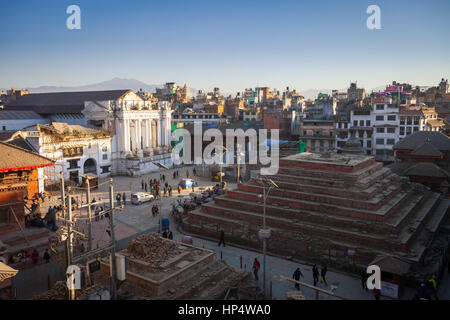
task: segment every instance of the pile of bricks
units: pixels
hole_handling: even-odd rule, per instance
[[[152,267],[157,268],[171,257],[179,254],[183,251],[177,247],[177,243],[162,238],[160,234],[156,233],[150,233],[141,236],[130,242],[127,248],[127,252],[130,253],[132,257],[142,260],[146,262]]]
[[[67,298],[67,287],[65,282],[63,281],[59,281],[55,283],[55,284],[51,289],[40,294],[32,297],[32,300],[66,300]]]

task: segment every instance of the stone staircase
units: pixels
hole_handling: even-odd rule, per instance
[[[448,212],[450,201],[444,199],[420,185],[414,184],[396,175],[369,157],[349,166],[344,163],[332,164],[298,162],[290,160],[281,160],[279,174],[269,177],[277,183],[279,189],[271,189],[266,201],[266,225],[271,231],[271,237],[268,241],[268,250],[281,255],[296,256],[300,259],[339,265],[347,265],[350,258],[356,264],[367,265],[378,255],[398,255],[419,262],[424,251],[424,242],[429,241]],[[263,188],[255,179],[243,184],[221,196],[193,211],[183,220],[182,228],[189,232],[218,238],[219,230],[223,228],[226,236],[226,241],[255,248],[262,249],[262,242],[258,237],[258,231],[262,228],[264,207],[262,199]],[[348,254],[349,250],[356,252],[351,258]]]

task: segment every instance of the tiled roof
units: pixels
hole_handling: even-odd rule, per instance
[[[18,147],[4,142],[0,142],[0,171],[16,170],[25,169],[32,169],[42,167],[50,166],[54,166],[54,162],[49,159],[32,152],[23,149]]]
[[[431,143],[427,142],[424,143],[416,148],[411,154],[414,155],[422,155],[431,156],[442,157],[443,155],[440,151],[435,148]]]
[[[80,113],[84,108],[84,102],[89,101],[99,101],[116,100],[120,98],[131,90],[127,89],[120,90],[94,91],[68,92],[44,93],[26,94],[15,101],[5,106],[5,110],[32,110],[39,114],[64,113]]]
[[[409,176],[413,175],[414,176],[434,177],[443,178],[448,178],[449,174],[445,171],[433,163],[427,162],[422,162],[412,166],[412,167],[406,170],[405,175]]]
[[[442,152],[443,151],[450,151],[450,138],[446,136],[440,132],[434,131],[419,131],[407,136],[394,145],[394,150],[415,150],[419,146],[428,141],[438,150]]]
[[[6,141],[6,143],[10,144],[31,152],[38,153],[36,149],[25,139],[21,136],[19,135],[13,139]]]
[[[12,136],[16,131],[0,131],[0,141],[5,141],[11,138]]]
[[[8,120],[29,119],[43,119],[40,115],[33,111],[25,110],[18,111],[10,110],[0,110],[0,120]]]

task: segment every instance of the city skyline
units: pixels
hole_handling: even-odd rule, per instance
[[[129,1],[125,2],[49,1],[15,3],[2,1],[0,14],[3,37],[8,36],[8,45],[0,52],[1,87],[76,86],[99,82],[114,78],[133,78],[149,84],[161,84],[172,81],[195,88],[209,90],[219,86],[223,92],[237,92],[247,87],[264,86],[281,89],[287,86],[300,90],[319,89],[339,89],[348,87],[349,83],[357,81],[359,86],[371,90],[395,80],[425,86],[435,85],[442,78],[448,78],[450,67],[448,56],[450,45],[447,32],[450,22],[446,17],[450,5],[449,1],[434,1],[427,3],[420,1],[376,1],[381,10],[381,30],[370,30],[366,28],[367,8],[374,1],[349,1],[338,3],[330,1],[303,2],[285,1],[276,4],[265,1],[230,1],[223,3],[200,1],[190,4],[180,1],[163,4],[151,2]],[[66,8],[73,3],[81,7],[81,30],[68,30],[66,26],[67,15]]]

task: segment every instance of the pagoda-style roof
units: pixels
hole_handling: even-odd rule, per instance
[[[35,153],[29,151],[7,143],[0,142],[0,154],[2,155],[0,158],[0,172],[11,171],[25,170],[29,170],[56,165],[52,160]]]
[[[446,178],[450,177],[450,175],[444,170],[439,167],[433,163],[427,162],[422,162],[412,166],[406,170],[405,175],[410,176],[418,176],[431,177]]]
[[[442,158],[443,156],[444,155],[429,142],[426,142],[416,148],[411,154],[412,155],[420,157],[421,156],[433,157]]]
[[[428,142],[434,146],[437,150],[441,151],[450,151],[450,138],[446,136],[440,132],[434,131],[418,131],[404,138],[394,145],[393,150],[397,151],[400,150],[408,150],[413,151],[419,146],[420,146],[426,142]]]

